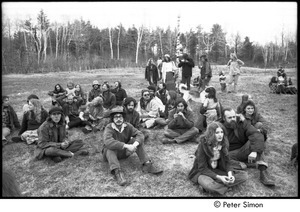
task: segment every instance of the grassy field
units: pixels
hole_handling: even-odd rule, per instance
[[[127,179],[132,183],[125,187],[120,187],[109,172],[107,163],[102,160],[101,148],[103,132],[91,133],[85,136],[79,129],[70,130],[71,137],[84,139],[91,153],[89,156],[80,156],[65,160],[57,164],[47,159],[38,161],[33,158],[34,146],[23,143],[13,143],[6,146],[2,149],[2,155],[3,164],[14,172],[21,189],[25,197],[201,197],[214,197],[213,195],[199,192],[198,187],[187,180],[187,175],[193,164],[193,155],[197,147],[197,143],[189,143],[169,145],[163,145],[160,141],[163,137],[163,129],[157,129],[149,130],[150,138],[145,145],[145,149],[154,162],[164,169],[164,173],[160,177],[142,173],[137,155],[133,155],[126,160],[120,160]],[[298,171],[289,164],[290,150],[292,145],[297,142],[298,109],[297,104],[297,95],[278,95],[270,93],[268,85],[270,78],[276,75],[277,70],[273,69],[264,70],[244,67],[239,81],[238,94],[226,94],[220,93],[220,86],[218,81],[217,70],[225,66],[213,66],[213,77],[211,83],[218,91],[218,97],[224,106],[237,107],[240,103],[242,94],[248,93],[252,95],[262,115],[268,120],[271,130],[267,144],[266,158],[269,164],[269,170],[276,180],[276,188],[268,188],[262,185],[259,180],[259,171],[254,169],[248,170],[249,180],[245,183],[233,189],[233,197],[296,197],[298,193]],[[135,69],[123,69],[99,70],[84,72],[58,73],[23,75],[8,75],[2,76],[2,94],[9,95],[11,103],[18,115],[20,122],[22,118],[22,107],[25,103],[28,95],[32,93],[38,95],[46,109],[50,109],[51,99],[47,94],[58,82],[65,88],[68,80],[81,84],[87,93],[92,87],[92,81],[97,79],[101,84],[105,81],[112,83],[119,79],[128,95],[140,99],[141,92],[148,84],[144,79],[144,69]],[[297,86],[297,69],[287,69],[287,76],[292,78],[293,83]],[[199,74],[199,69],[194,69],[194,77]]]

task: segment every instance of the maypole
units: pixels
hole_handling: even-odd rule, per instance
[[[182,44],[180,42],[180,33],[181,35],[180,30],[180,15],[178,15],[177,20],[177,32],[176,47],[176,56],[178,57],[182,55]]]

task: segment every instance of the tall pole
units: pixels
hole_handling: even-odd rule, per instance
[[[182,48],[182,46],[180,42],[180,33],[181,35],[180,30],[180,15],[178,15],[177,24],[177,33],[176,48],[176,56],[178,56],[182,53],[180,51]]]

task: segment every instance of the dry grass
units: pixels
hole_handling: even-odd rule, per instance
[[[213,195],[199,192],[197,186],[193,184],[187,179],[187,175],[193,163],[192,156],[197,147],[197,143],[187,143],[180,145],[161,145],[160,140],[163,136],[163,129],[149,130],[150,137],[145,146],[146,150],[155,163],[164,169],[164,173],[160,176],[154,176],[142,173],[138,158],[135,154],[126,160],[120,160],[127,179],[132,183],[125,187],[119,187],[108,170],[108,164],[102,160],[100,150],[102,143],[102,132],[93,133],[85,135],[78,130],[71,130],[71,138],[83,138],[90,149],[91,155],[84,157],[80,156],[55,164],[49,159],[38,161],[33,158],[34,146],[21,143],[9,144],[2,149],[3,157],[3,164],[11,169],[15,174],[21,189],[27,197],[213,197]],[[221,94],[216,68],[221,69],[225,66],[214,67],[214,76],[211,83],[218,89],[218,97],[224,106],[237,107],[241,100],[241,95],[245,93],[251,93],[261,112],[270,124],[271,131],[267,145],[266,157],[270,165],[269,170],[275,178],[277,186],[273,189],[263,186],[259,181],[259,171],[254,169],[248,170],[249,180],[245,183],[234,188],[234,197],[296,197],[298,193],[298,175],[297,170],[289,165],[290,150],[292,145],[297,141],[297,95],[280,95],[270,94],[268,86],[270,78],[276,74],[276,70],[268,70],[248,68],[243,68],[243,72],[239,82],[239,94]],[[22,108],[28,95],[34,93],[40,97],[46,109],[50,109],[51,99],[47,96],[47,91],[52,90],[55,84],[59,83],[65,87],[68,80],[72,80],[76,83],[80,83],[86,91],[90,91],[93,80],[106,81],[112,83],[117,80],[121,81],[129,96],[139,99],[141,90],[148,85],[144,78],[144,69],[114,69],[110,70],[98,70],[85,72],[57,73],[22,75],[9,75],[3,76],[2,86],[3,94],[9,95],[12,104],[21,120]],[[297,70],[291,68],[287,73],[297,85]],[[199,73],[198,69],[193,71],[195,76]]]

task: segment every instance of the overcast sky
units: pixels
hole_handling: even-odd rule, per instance
[[[177,24],[177,15],[181,16],[180,28],[182,33],[192,28],[196,28],[197,25],[201,25],[204,31],[209,32],[215,23],[220,24],[225,32],[227,32],[227,38],[238,32],[243,38],[246,36],[250,37],[250,41],[257,42],[263,44],[270,41],[274,41],[275,37],[280,38],[280,33],[284,27],[285,34],[296,34],[297,30],[297,2],[8,2],[2,4],[2,13],[4,18],[8,18],[12,21],[17,19],[24,20],[30,17],[35,22],[38,13],[42,8],[51,22],[56,21],[60,23],[82,17],[83,20],[89,20],[91,24],[101,29],[110,26],[114,27],[121,23],[127,28],[133,25],[138,26],[143,24],[147,27],[155,28],[157,25],[166,29],[169,24],[173,30]]]

